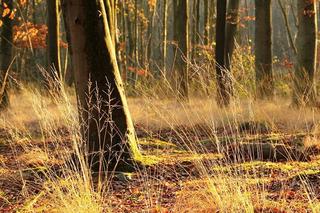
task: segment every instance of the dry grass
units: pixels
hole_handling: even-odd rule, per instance
[[[290,108],[290,100],[280,99],[273,102],[254,102],[250,100],[243,100],[232,103],[231,107],[227,109],[222,109],[217,106],[214,99],[202,98],[191,98],[189,103],[180,104],[176,100],[168,99],[158,99],[136,98],[134,99],[129,99],[129,105],[134,119],[136,123],[150,126],[156,128],[164,128],[183,125],[192,126],[196,124],[206,124],[213,127],[236,125],[244,121],[266,121],[275,125],[274,128],[284,130],[288,132],[294,132],[306,130],[311,131],[314,126],[319,120],[320,114],[317,110],[304,108],[298,109]]]
[[[21,184],[14,193],[20,194],[18,200],[12,199],[9,193],[4,191],[11,183],[0,185],[0,206],[14,205],[19,212],[106,212],[121,211],[124,204],[115,204],[108,199],[114,196],[108,179],[103,180],[99,187],[95,189],[93,181],[86,170],[78,175],[71,171],[63,162],[71,150],[77,148],[75,144],[79,142],[77,116],[75,104],[75,97],[72,91],[64,93],[62,97],[54,100],[44,96],[36,90],[31,88],[25,88],[18,94],[12,94],[12,106],[5,112],[1,113],[0,118],[1,139],[0,146],[10,147],[13,151],[6,154],[0,152],[0,168],[1,182],[10,181]],[[143,182],[142,187],[138,192],[139,196],[131,201],[134,189],[127,189],[122,192],[130,194],[129,198],[117,198],[119,203],[134,202],[140,199],[145,206],[135,206],[132,212],[144,209],[157,212],[166,211],[161,208],[161,202],[166,196],[166,188],[172,187],[177,188],[169,206],[173,212],[254,212],[258,211],[273,212],[296,212],[307,208],[312,212],[319,212],[320,205],[315,192],[317,188],[312,181],[298,181],[300,177],[308,179],[308,174],[317,174],[320,168],[319,160],[315,159],[309,163],[295,162],[280,163],[248,162],[244,164],[224,165],[219,161],[220,157],[214,153],[197,154],[190,144],[192,140],[199,142],[198,138],[190,138],[183,144],[188,148],[181,151],[181,144],[157,143],[155,148],[144,151],[158,158],[161,163],[155,171],[164,177],[157,179],[142,170],[137,176],[136,182]],[[165,129],[169,129],[179,135],[188,136],[188,132],[180,132],[180,126],[186,126],[193,127],[198,124],[204,124],[213,131],[205,133],[208,138],[216,137],[216,128],[231,129],[246,120],[267,121],[272,124],[273,131],[289,133],[311,131],[317,132],[317,124],[320,115],[317,111],[310,109],[303,109],[297,110],[289,108],[289,100],[279,100],[275,102],[254,102],[249,100],[235,101],[229,109],[219,109],[213,99],[192,98],[188,104],[177,103],[175,100],[144,97],[142,98],[129,98],[129,106],[135,123],[141,125],[151,131]],[[197,176],[188,170],[185,178],[165,178],[165,176],[173,176],[180,177],[179,169],[166,170],[161,165],[178,167],[190,161]],[[295,178],[296,182],[302,183],[296,191],[292,192],[287,178]],[[50,169],[52,165],[62,165],[63,176],[59,177]],[[318,144],[318,140],[315,138],[309,139],[308,144]],[[269,190],[273,183],[277,188],[280,183],[280,188]],[[12,171],[16,172],[14,176]]]

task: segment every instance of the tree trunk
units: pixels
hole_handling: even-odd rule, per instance
[[[155,42],[156,34],[156,16],[158,14],[157,7],[158,3],[157,0],[153,0],[155,1],[155,5],[153,9],[153,10],[150,11],[149,20],[150,20],[148,26],[148,33],[147,31],[148,37],[148,47],[146,52],[147,54],[147,63],[149,63],[149,70],[155,72],[157,68],[156,59],[155,54],[156,56],[157,43]]]
[[[178,95],[180,100],[187,100],[188,98],[188,62],[185,60],[188,60],[188,45],[189,47],[188,40],[188,21],[189,23],[188,16],[188,0],[175,0],[174,3],[174,39],[177,46],[175,65],[175,69],[177,72],[177,87]]]
[[[282,15],[283,15],[283,17],[285,24],[287,35],[290,43],[290,47],[291,47],[293,52],[296,56],[297,53],[297,50],[295,45],[293,35],[292,37],[292,32],[290,27],[290,23],[289,21],[287,12],[281,1],[282,0],[278,0],[278,3],[280,7]]]
[[[196,60],[197,50],[197,46],[199,43],[198,35],[199,29],[199,14],[200,0],[195,0],[193,1],[192,16],[192,21],[193,19],[192,28],[192,46],[191,44],[192,52],[191,50],[192,55],[192,59],[193,61]]]
[[[227,106],[230,104],[231,88],[232,88],[231,83],[230,73],[226,70],[225,61],[225,52],[226,30],[226,0],[218,0],[217,3],[217,9],[216,32],[216,47],[215,51],[216,63],[217,85],[217,102],[219,106]]]
[[[138,80],[138,76],[136,71],[139,65],[140,65],[139,50],[139,21],[138,17],[139,13],[138,8],[138,0],[135,0],[135,2],[134,7],[135,5],[134,12],[134,24],[133,22],[134,28],[133,26],[134,32],[134,44],[133,42],[134,50],[134,64],[135,62],[133,69],[131,80],[133,80],[133,85],[135,89],[137,81]]]
[[[68,52],[70,56],[70,57],[72,61],[72,52],[71,43],[70,32],[70,28],[69,24],[67,20],[68,14],[67,16],[66,1],[68,0],[62,0],[61,2],[61,6],[63,17],[64,24],[66,36],[66,38],[68,45]],[[74,83],[74,75],[73,66],[71,65],[72,66],[68,66],[66,70],[65,71],[64,75],[64,79],[67,85],[70,86]],[[67,64],[69,65],[69,63]],[[72,62],[71,63],[72,65]]]
[[[104,0],[104,3],[106,8],[107,18],[109,25],[112,41],[114,44],[115,46],[116,42],[116,26],[115,11],[114,4],[115,4],[114,0]]]
[[[133,159],[140,156],[137,145],[135,133],[124,92],[123,84],[120,75],[116,58],[114,45],[112,41],[103,0],[96,1],[80,0],[67,0],[68,19],[70,25],[71,39],[73,55],[73,64],[75,73],[76,89],[81,118],[83,138],[88,152],[87,157],[88,162],[92,170],[98,171],[111,170],[115,169],[123,171],[127,171],[133,168]]]
[[[60,52],[60,47],[59,42],[60,34],[59,13],[59,5],[58,0],[47,0],[48,14],[48,69],[49,75],[52,79],[56,79],[57,77],[61,78],[61,71]]]
[[[135,72],[133,72],[134,68],[137,66],[136,51],[136,39],[135,41],[136,34],[136,30],[132,23],[135,18],[132,21],[130,18],[130,9],[127,7],[125,7],[125,10],[128,15],[125,18],[127,30],[127,40],[129,44],[128,47],[128,55],[127,59],[128,69],[132,71],[128,72],[128,83],[131,83],[133,86],[135,83],[134,81],[135,77]]]
[[[204,0],[204,45],[209,45],[209,38],[210,20],[209,15],[210,13],[209,0]]]
[[[226,33],[226,48],[225,52],[226,68],[230,73],[231,71],[231,67],[230,67],[232,60],[232,56],[234,51],[235,43],[235,39],[237,31],[237,28],[239,20],[239,12],[240,0],[229,0],[227,16]]]
[[[4,109],[5,108],[9,105],[9,100],[7,82],[8,74],[12,60],[12,54],[13,32],[13,22],[11,18],[10,17],[11,13],[13,13],[13,4],[11,0],[4,0],[2,3],[2,7],[5,8],[6,6],[10,9],[10,13],[3,17],[2,18],[3,25],[2,25],[0,53],[1,71],[0,69],[1,79],[0,104],[0,109]]]
[[[209,8],[210,6],[209,13],[209,39],[208,39],[210,44],[212,44],[214,40],[215,35],[215,31],[216,15],[216,0],[210,0]]]
[[[301,1],[297,1],[298,15],[298,32],[296,44],[297,50],[297,56],[294,75],[293,101],[293,105],[298,107],[304,105],[314,105],[316,101],[315,82],[316,59],[317,49],[317,20],[316,5],[314,1]]]
[[[163,73],[166,78],[167,76],[166,62],[167,56],[167,36],[168,14],[168,0],[164,0],[163,7],[164,7],[163,14]]]
[[[123,43],[119,46],[122,46],[121,55],[122,64],[121,75],[125,86],[126,84],[127,86],[127,44],[127,36],[128,34],[126,26],[126,20],[125,13],[126,15],[125,3],[126,2],[122,1],[117,3],[120,8],[120,12],[119,14],[120,22],[122,31],[121,43]]]
[[[262,99],[272,99],[274,91],[273,73],[272,66],[272,30],[271,23],[272,25],[271,16],[271,0],[255,0],[255,6],[256,8],[255,13],[256,17],[255,26],[255,59],[256,81],[256,92],[257,98]]]

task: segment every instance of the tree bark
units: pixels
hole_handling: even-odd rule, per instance
[[[226,16],[227,0],[217,0],[217,9],[216,32],[216,47],[215,51],[216,63],[217,85],[217,101],[218,105],[222,107],[230,105],[230,97],[232,93],[231,91],[232,85],[231,81],[230,74],[226,69],[225,59],[226,29]]]
[[[291,30],[289,21],[287,13],[285,8],[281,2],[281,0],[278,0],[278,3],[280,7],[282,15],[283,15],[283,17],[285,24],[286,29],[288,38],[290,43],[290,45],[294,54],[296,55],[297,54],[297,50],[295,45]]]
[[[163,7],[164,7],[163,14],[163,73],[166,78],[167,74],[167,69],[166,65],[167,53],[167,39],[168,35],[167,31],[168,25],[168,0],[164,0]]]
[[[177,52],[176,50],[175,70],[177,71],[177,87],[178,95],[180,100],[188,100],[189,93],[188,88],[188,62],[185,60],[188,60],[188,45],[189,47],[188,38],[189,21],[188,12],[188,4],[189,4],[188,0],[175,0],[174,3],[174,31],[174,39],[176,43]]]
[[[271,5],[271,0],[255,0],[255,6],[256,8],[255,13],[256,17],[255,26],[255,55],[256,89],[256,95],[258,99],[272,99],[274,94],[273,70],[272,67],[272,36]]]
[[[116,42],[116,24],[115,13],[115,9],[114,4],[115,4],[114,0],[104,0],[104,3],[106,8],[107,18],[109,25],[112,41],[114,44],[115,46]]]
[[[2,7],[5,7],[4,3],[10,10],[10,13],[3,17],[2,18],[3,25],[2,25],[0,53],[1,71],[0,69],[1,79],[0,104],[0,109],[2,109],[6,108],[9,104],[10,103],[9,99],[7,83],[8,74],[12,60],[12,56],[13,34],[13,22],[11,18],[10,17],[11,13],[13,13],[13,2],[10,0],[4,0],[2,3]]]
[[[232,56],[234,51],[235,43],[235,39],[237,31],[237,28],[239,20],[239,12],[240,0],[229,0],[227,16],[226,33],[226,48],[225,52],[226,68],[230,73],[231,71],[231,67],[230,67],[232,60]]]
[[[60,52],[60,47],[59,42],[60,34],[59,13],[59,1],[57,0],[47,0],[48,14],[48,64],[48,68],[49,76],[53,79],[60,78],[61,76],[61,71]]]
[[[133,168],[135,159],[140,156],[137,145],[135,133],[124,92],[123,84],[120,75],[116,58],[115,48],[112,41],[103,0],[96,1],[80,0],[67,0],[68,20],[70,27],[73,56],[73,64],[75,72],[76,88],[81,119],[82,127],[82,135],[88,152],[87,157],[88,162],[92,170],[101,171],[117,169],[123,171],[127,171]]]
[[[209,0],[204,0],[204,45],[209,45],[209,38],[210,20],[209,15],[210,13]]]
[[[310,105],[314,105],[316,101],[315,82],[316,61],[317,49],[317,18],[316,5],[315,1],[304,1],[300,0],[297,1],[298,15],[298,32],[296,44],[297,50],[297,55],[294,76],[293,101],[294,106]]]
[[[66,35],[66,39],[68,44],[68,52],[71,59],[72,60],[72,53],[70,33],[70,28],[69,24],[67,20],[68,15],[67,14],[66,1],[68,0],[62,0],[61,2],[61,6],[63,18]],[[67,85],[70,86],[74,83],[74,75],[73,66],[68,66],[66,70],[65,71],[64,75],[64,79]],[[72,65],[72,61],[71,62]]]

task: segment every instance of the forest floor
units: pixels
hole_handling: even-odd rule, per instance
[[[284,100],[281,104],[264,103],[257,106],[253,104],[249,106],[247,102],[240,107],[229,110],[219,110],[209,100],[201,101],[196,99],[183,106],[172,100],[153,101],[138,99],[130,99],[129,104],[134,119],[142,153],[152,160],[152,164],[134,173],[127,174],[117,173],[110,175],[103,185],[104,189],[97,190],[85,176],[70,173],[56,174],[56,169],[64,165],[65,158],[72,149],[73,133],[70,127],[72,120],[78,118],[74,114],[75,106],[64,101],[57,103],[30,91],[13,96],[11,108],[1,116],[0,135],[0,212],[176,212],[312,212],[320,212],[320,146],[317,129],[320,113],[312,110],[299,110],[289,109]],[[66,115],[67,111],[73,115]]]

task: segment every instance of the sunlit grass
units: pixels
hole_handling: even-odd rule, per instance
[[[248,99],[236,100],[229,109],[218,109],[213,98],[191,98],[188,103],[179,103],[173,99],[162,99],[155,97],[142,96],[138,98],[129,98],[129,106],[136,124],[143,128],[147,137],[139,139],[139,143],[142,148],[143,157],[139,160],[146,165],[157,165],[157,173],[171,172],[179,178],[179,170],[162,170],[162,165],[178,167],[191,164],[195,167],[193,172],[186,171],[187,180],[181,179],[169,184],[178,184],[180,188],[175,195],[172,210],[176,212],[188,212],[192,211],[203,212],[254,212],[258,209],[263,210],[274,209],[290,211],[307,208],[314,212],[319,211],[319,202],[312,194],[314,186],[307,181],[302,182],[298,198],[288,199],[286,189],[280,189],[276,198],[265,188],[275,180],[284,181],[290,178],[306,178],[310,175],[317,175],[320,167],[319,161],[315,159],[310,162],[274,162],[252,161],[225,165],[224,153],[211,153],[206,149],[219,141],[235,139],[254,140],[257,136],[239,132],[238,125],[245,121],[265,121],[271,124],[273,132],[267,136],[276,140],[283,133],[288,134],[306,132],[317,134],[317,123],[320,115],[312,109],[296,109],[288,108],[290,100],[280,99],[276,102],[255,102]],[[32,87],[26,87],[18,94],[12,94],[12,106],[0,115],[0,126],[4,131],[2,146],[9,146],[13,151],[13,158],[17,165],[11,165],[17,172],[14,178],[23,185],[22,202],[17,209],[22,212],[111,212],[120,206],[108,203],[108,197],[113,193],[110,189],[110,177],[95,180],[89,175],[88,168],[84,168],[78,175],[65,161],[74,150],[78,155],[84,154],[77,148],[80,142],[78,118],[75,96],[72,90],[64,91],[61,97],[49,97]],[[155,179],[141,170],[138,175],[147,187],[140,192],[148,209],[161,209],[161,206],[153,206],[154,199],[161,200],[163,195],[162,185],[166,185],[168,181]],[[0,156],[0,173],[3,181],[9,181],[11,170],[5,168],[9,156]],[[162,133],[147,135],[158,130],[165,130],[172,133],[176,139],[157,139]],[[31,176],[39,190],[36,194],[31,192],[26,178]],[[318,145],[317,137],[306,138],[305,145]],[[62,177],[58,176],[52,166],[61,167]],[[0,198],[10,204],[6,194],[1,192]]]

